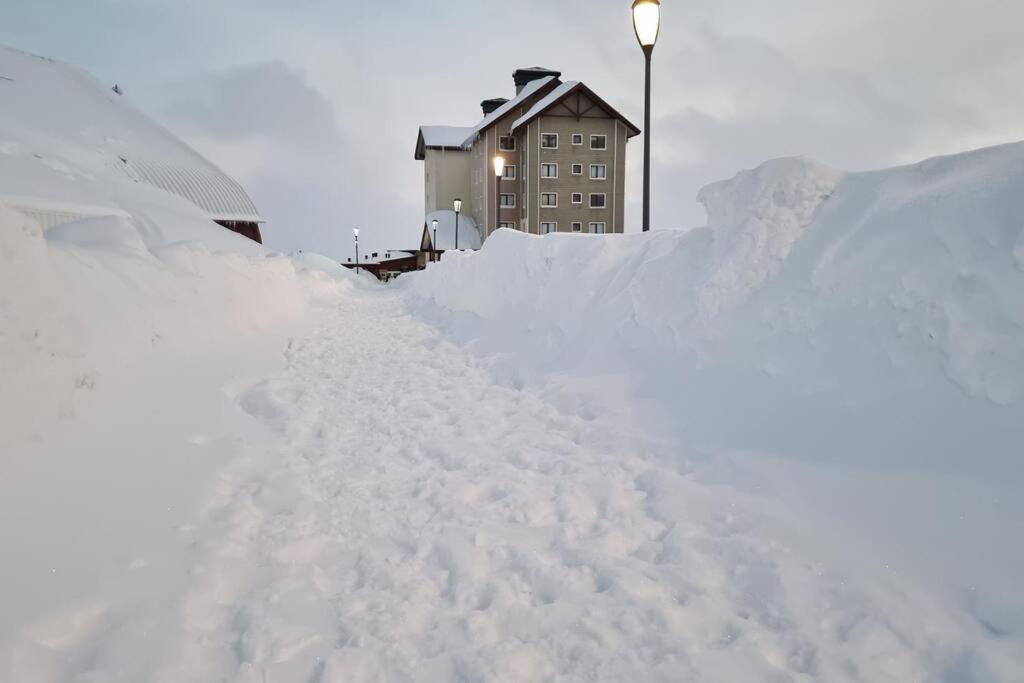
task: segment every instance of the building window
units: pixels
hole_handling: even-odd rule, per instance
[[[583,193],[572,193],[571,200],[572,204],[577,205],[582,205],[583,201]]]
[[[541,163],[541,178],[558,178],[558,163]]]
[[[607,136],[603,135],[591,135],[591,144],[590,146],[592,150],[607,150]]]
[[[541,222],[541,230],[542,234],[548,234],[552,233],[557,232],[557,222]]]
[[[502,228],[515,229],[515,223],[513,222],[509,222],[501,221],[503,222],[499,222],[499,228]]]
[[[583,164],[577,164],[572,164],[572,175],[578,176],[583,174]]]
[[[558,205],[558,197],[557,193],[541,193],[541,208],[556,208]]]
[[[511,180],[515,180],[517,176],[517,167],[514,165],[505,165],[503,173],[503,179]]]
[[[515,137],[511,136],[500,136],[499,139],[499,150],[512,152],[516,150],[516,142]]]
[[[590,178],[593,180],[605,180],[607,177],[607,166],[604,164],[590,164]]]
[[[571,141],[572,146],[583,146],[583,134],[572,134]]]
[[[582,231],[582,223],[580,222],[574,222],[570,225],[572,225],[572,232],[577,233],[581,233]]]
[[[606,207],[606,195],[602,193],[591,193],[590,196],[590,208],[602,209]]]
[[[500,207],[507,208],[516,208],[516,195],[511,193],[508,194],[502,193],[499,201]]]
[[[606,224],[603,222],[591,222],[589,225],[589,230],[591,234],[606,234]]]
[[[541,134],[541,147],[544,149],[558,149],[559,145],[559,138],[558,134]]]

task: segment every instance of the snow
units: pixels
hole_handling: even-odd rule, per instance
[[[533,119],[536,116],[560,100],[581,83],[578,81],[569,81],[561,84],[557,87],[548,95],[543,98],[536,104],[523,116],[513,122],[510,130],[513,134],[523,123]]]
[[[731,513],[732,496],[760,500],[756,535],[781,546],[767,555],[799,557],[833,572],[863,611],[857,619],[862,627],[895,627],[894,614],[916,621],[924,604],[954,622],[939,649],[960,664],[906,643],[904,672],[879,666],[863,679],[1005,680],[1021,669],[1024,635],[1024,550],[1015,540],[1024,532],[1024,509],[1019,494],[1024,475],[1019,445],[1024,437],[1024,274],[1019,257],[1024,211],[1024,144],[1015,144],[878,172],[845,174],[802,159],[777,160],[702,191],[710,225],[687,233],[611,236],[495,234],[479,253],[458,255],[400,284],[413,311],[476,351],[509,385],[540,393],[561,410],[638,427],[643,435],[678,446],[667,457],[694,482],[722,488],[721,505]],[[775,565],[752,592],[781,628],[832,620],[795,602],[825,587],[814,580],[789,576]],[[846,648],[820,643],[808,646],[819,666]],[[870,593],[883,584],[900,592],[878,601]],[[767,510],[783,511],[790,519],[767,521]],[[934,622],[924,619],[910,629],[923,634]],[[827,675],[815,672],[825,680],[854,678],[853,673]],[[665,495],[685,510],[681,491]],[[794,596],[780,586],[802,586]],[[853,658],[861,668],[869,654]]]
[[[461,148],[464,142],[474,131],[474,127],[436,126],[420,126],[420,132],[423,137],[424,143],[427,148]]]
[[[456,236],[455,232],[456,222],[456,213],[451,210],[440,210],[427,215],[425,222],[429,233],[429,237],[433,241],[435,235],[433,225],[433,220],[438,220],[435,249],[446,251],[454,250],[456,246]],[[479,229],[473,218],[461,213],[458,222],[458,248],[462,250],[472,250],[479,249],[481,245],[481,239]]]
[[[464,146],[470,145],[478,134],[493,123],[498,121],[517,108],[543,88],[558,80],[553,76],[549,76],[527,83],[519,94],[514,98],[484,117],[481,122],[470,131],[463,141]]]
[[[317,253],[276,255],[212,224],[197,206],[78,162],[83,148],[11,117],[0,130],[0,191],[52,199],[80,218],[49,228],[0,203],[0,681],[702,680],[1006,681],[1024,671],[1022,462],[1024,362],[1023,144],[871,173],[841,173],[804,160],[775,161],[703,191],[710,226],[683,234],[534,236],[499,230],[480,251],[448,252],[440,263],[385,288]]]
[[[152,196],[165,195],[164,205],[188,205],[196,216],[228,220],[259,221],[259,215],[241,187],[200,155],[132,107],[121,97],[74,66],[0,46],[0,72],[12,80],[0,82],[0,96],[5,104],[0,110],[0,201],[17,208],[30,207],[44,214],[58,212],[68,204],[87,204],[94,210],[84,215],[98,215],[96,209],[106,207],[113,214],[132,209],[122,204],[139,194],[133,187],[147,182],[157,188]]]

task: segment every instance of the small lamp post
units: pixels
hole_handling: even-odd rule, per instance
[[[459,232],[459,219],[463,203],[460,198],[454,199],[455,223],[455,249],[458,250]]]
[[[633,23],[636,36],[645,56],[646,68],[645,95],[644,165],[643,212],[643,231],[650,231],[650,176],[651,154],[651,77],[652,55],[660,31],[661,15],[660,0],[635,0],[632,6]]]
[[[432,252],[432,261],[436,261],[437,251],[437,229],[439,222],[436,218],[432,222],[433,231]]]
[[[353,231],[355,243],[356,266],[355,270],[358,275],[359,272],[359,266],[360,262],[359,257],[359,228],[354,228]]]
[[[493,162],[494,170],[496,178],[496,203],[495,226],[495,230],[500,229],[500,202],[501,198],[500,189],[500,184],[504,173],[505,161],[503,157],[499,155],[494,157]]]

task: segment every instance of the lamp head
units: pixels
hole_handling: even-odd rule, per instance
[[[504,158],[501,155],[494,157],[493,164],[496,177],[502,177],[504,172],[505,162]]]
[[[358,238],[359,234],[359,228],[353,228],[353,233],[356,238]]]
[[[438,227],[439,221],[436,219],[435,218],[432,222],[433,229],[436,231],[437,227]]]
[[[460,198],[456,198],[455,200],[454,198],[454,210],[456,213],[460,213],[462,209],[462,205],[463,203],[461,199]]]
[[[638,41],[645,50],[653,50],[659,34],[661,18],[660,0],[635,0],[632,6],[633,24]]]

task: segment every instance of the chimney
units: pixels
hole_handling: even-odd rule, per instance
[[[537,80],[551,76],[557,79],[561,77],[561,72],[541,67],[530,67],[528,68],[520,68],[513,73],[513,77],[515,82],[517,95],[521,93],[524,87],[531,82]]]
[[[494,98],[492,99],[484,100],[481,104],[482,109],[485,116],[488,115],[509,101],[507,98]]]

